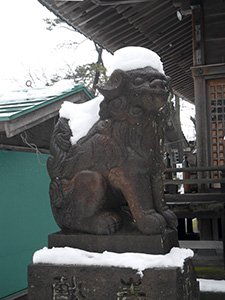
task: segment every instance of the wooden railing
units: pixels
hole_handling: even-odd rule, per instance
[[[192,185],[194,184],[199,186],[198,192],[199,190],[200,194],[202,192],[207,192],[207,193],[211,190],[212,192],[212,188],[209,185],[213,186],[211,185],[218,183],[222,186],[219,188],[221,189],[217,188],[218,192],[225,192],[225,166],[215,166],[211,167],[194,167],[172,168],[167,168],[165,171],[165,175],[169,175],[182,172],[183,173],[195,174],[198,175],[196,178],[184,179],[179,179],[175,178],[175,179],[170,176],[172,178],[168,179],[165,179],[165,185],[179,185],[181,184]],[[221,177],[217,178],[213,178],[212,176],[212,172],[219,172],[221,173]],[[205,186],[207,185],[210,187]]]
[[[202,225],[200,229],[200,241],[197,242],[199,249],[206,249],[211,246],[215,249],[219,249],[223,248],[224,264],[225,267],[225,166],[216,166],[214,167],[193,167],[171,168],[167,168],[165,171],[165,185],[167,192],[165,195],[165,199],[170,209],[173,210],[179,219],[188,218],[192,219],[197,218]],[[174,192],[176,189],[170,189],[171,186],[183,185],[197,186],[197,189],[193,192],[185,193],[181,194]],[[221,219],[222,242],[219,238],[218,229],[218,219]],[[191,174],[191,176],[184,176],[186,179],[179,179],[174,175],[181,172],[184,174]],[[220,178],[213,178],[213,173],[215,172],[220,173]],[[211,232],[209,235],[209,227],[206,223],[211,221]],[[189,241],[185,243],[191,246],[193,242]],[[215,189],[214,184],[220,184]],[[192,178],[194,174],[196,178]],[[212,241],[216,241],[216,243],[212,243]],[[218,248],[218,244],[222,245]],[[211,233],[211,239],[209,237]],[[196,245],[192,246],[196,248]]]

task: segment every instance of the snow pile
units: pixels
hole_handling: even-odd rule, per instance
[[[71,139],[71,143],[74,144],[82,137],[86,135],[89,130],[98,119],[99,117],[99,106],[102,100],[103,100],[103,96],[99,96],[87,102],[80,104],[73,103],[65,101],[62,105],[59,113],[61,118],[62,117],[63,117],[69,120],[69,125],[71,129],[72,133]]]
[[[32,88],[24,90],[11,91],[7,91],[3,89],[1,90],[0,95],[0,103],[20,102],[23,101],[46,99],[48,97],[53,96],[57,96],[63,93],[64,92],[68,92],[72,89],[73,89],[75,85],[73,80],[62,80],[52,85],[54,86],[46,86],[42,88]]]
[[[163,255],[156,255],[137,253],[117,253],[111,252],[95,253],[67,247],[63,248],[56,248],[48,249],[46,247],[34,253],[33,259],[33,263],[38,264],[36,263],[58,264],[90,266],[103,266],[112,267],[131,268],[139,271],[140,272],[148,268],[156,268],[158,267],[163,268],[174,267],[178,267],[183,268],[184,260],[189,257],[193,257],[193,251],[189,249],[183,249],[175,247],[171,249],[170,253]]]
[[[151,50],[146,48],[133,46],[128,46],[130,47],[125,47],[115,51],[114,55],[112,59],[112,64],[111,68],[113,72],[116,69],[120,69],[126,71],[133,70],[139,68],[143,68],[149,66],[153,67],[154,68],[159,71],[159,72],[164,74],[163,65],[161,61],[159,56],[154,52]]]
[[[199,282],[200,287],[200,291],[205,292],[218,292],[225,293],[225,280],[220,280],[202,279],[197,279]]]

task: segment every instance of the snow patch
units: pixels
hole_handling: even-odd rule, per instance
[[[43,263],[57,265],[64,265],[95,266],[110,267],[131,268],[138,271],[137,272],[142,278],[144,269],[153,268],[161,268],[178,267],[182,269],[186,258],[193,257],[194,253],[191,249],[185,249],[174,247],[168,254],[162,255],[156,255],[137,253],[118,253],[110,252],[96,253],[68,247],[60,248],[55,248],[49,249],[46,247],[35,252],[33,256],[33,264],[41,264]],[[225,280],[197,279],[200,286],[200,291],[205,292],[216,292],[225,293]]]
[[[60,117],[63,117],[69,120],[69,125],[72,132],[72,135],[70,140],[72,144],[74,144],[81,138],[87,134],[90,129],[99,118],[99,106],[102,101],[104,97],[103,96],[99,96],[87,102],[78,104],[79,103],[73,103],[65,101],[62,105],[60,110],[59,113]]]
[[[200,291],[205,292],[218,292],[225,293],[225,280],[220,280],[202,279],[197,279],[199,283],[200,289]]]
[[[25,101],[29,102],[29,100],[35,100],[46,99],[47,97],[54,96],[58,96],[64,92],[68,92],[72,89],[73,89],[75,85],[73,80],[62,80],[52,85],[54,86],[46,86],[42,88],[34,88],[19,90],[14,90],[8,91],[3,89],[0,93],[0,103],[9,103],[14,102],[12,103],[18,102]]]
[[[195,118],[195,105],[188,102],[182,99],[180,99],[180,118],[182,130],[187,140],[188,141],[192,141],[196,140],[196,132],[194,124],[191,120],[191,116],[193,118]]]
[[[159,71],[159,72],[164,74],[163,65],[160,58],[156,53],[149,49],[141,47],[133,46],[128,46],[130,47],[125,47],[115,51],[114,55],[112,59],[112,64],[111,68],[113,72],[116,69],[120,69],[124,71],[128,71],[133,70],[139,68],[143,68],[149,66],[153,67],[154,68]]]
[[[151,268],[159,268],[178,267],[183,268],[184,260],[189,257],[193,257],[193,251],[190,249],[183,249],[174,247],[168,254],[162,255],[156,255],[137,253],[122,253],[106,252],[100,253],[90,252],[78,249],[66,247],[62,248],[55,248],[49,249],[45,247],[44,248],[35,252],[33,258],[33,263],[35,264],[39,263],[56,264],[91,266],[102,266],[111,267],[130,268],[138,270],[139,274],[146,269]]]

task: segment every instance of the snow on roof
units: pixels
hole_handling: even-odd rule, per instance
[[[8,121],[16,118],[40,108],[50,104],[58,101],[76,93],[83,91],[87,94],[89,100],[92,96],[83,84],[75,85],[72,80],[63,80],[54,85],[41,88],[33,88],[25,90],[9,91],[4,92],[0,93],[0,121]]]
[[[193,251],[189,249],[183,249],[174,247],[168,254],[162,255],[157,255],[138,253],[122,253],[106,252],[100,253],[90,252],[78,249],[66,247],[62,248],[55,248],[49,249],[45,247],[45,248],[35,252],[33,258],[33,264],[41,263],[54,264],[79,265],[92,266],[90,265],[99,266],[116,267],[127,268],[131,268],[137,270],[141,272],[148,268],[154,268],[159,267],[163,268],[174,267],[178,267],[183,268],[184,260],[189,257],[193,257]]]
[[[120,69],[126,71],[133,70],[139,68],[143,68],[149,66],[153,67],[154,68],[159,71],[159,72],[164,74],[163,65],[160,58],[156,53],[149,49],[141,47],[133,46],[128,46],[130,47],[125,47],[115,51],[114,55],[112,59],[112,71],[116,69]]]
[[[54,86],[47,86],[40,88],[32,88],[20,90],[3,90],[0,94],[0,104],[5,103],[11,103],[11,102],[15,103],[20,102],[26,100],[28,101],[36,99],[45,99],[48,97],[58,95],[64,92],[68,92],[74,88],[74,81],[72,80],[62,80],[52,85]]]

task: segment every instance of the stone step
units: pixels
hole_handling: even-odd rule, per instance
[[[225,293],[213,292],[200,292],[200,300],[224,300],[225,298]]]

